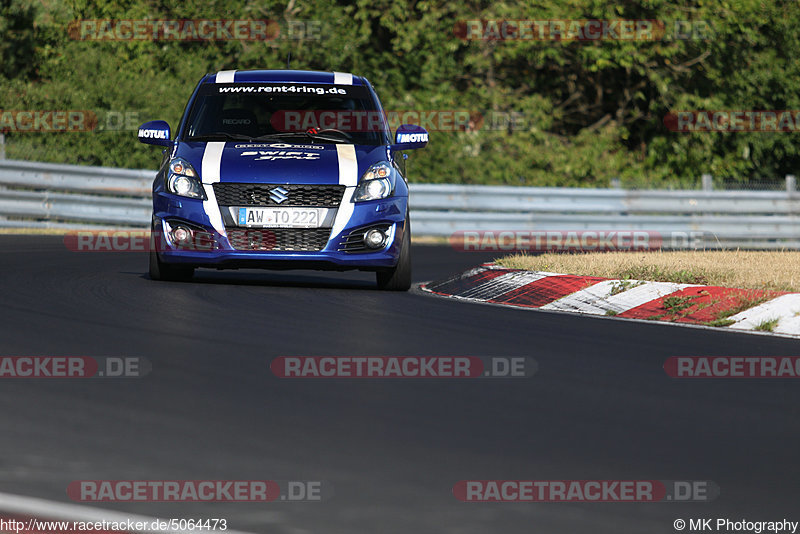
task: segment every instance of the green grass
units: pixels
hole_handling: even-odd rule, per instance
[[[741,295],[737,296],[737,300],[735,305],[727,309],[720,312],[714,320],[703,323],[708,326],[728,326],[736,322],[728,318],[760,304],[774,297],[775,296],[768,293],[759,296],[751,295]]]
[[[668,317],[673,321],[680,317],[684,317],[693,312],[698,311],[711,305],[717,301],[704,303],[697,302],[702,295],[696,295],[692,296],[674,296],[666,297],[662,302],[666,312],[661,314],[655,315],[648,318],[656,320]]]
[[[759,331],[769,332],[773,332],[779,321],[779,318],[773,318],[775,319],[764,320],[754,327],[754,330]]]
[[[642,285],[645,281],[639,280],[634,281],[629,279],[623,279],[613,284],[609,295],[610,296],[616,295],[635,287]]]
[[[688,296],[671,296],[665,298],[663,301],[664,308],[673,313],[677,313],[693,306],[693,301],[698,297]]]
[[[706,326],[719,327],[726,327],[731,325],[735,323],[735,321],[730,319],[714,319],[716,320],[709,321],[702,323]]]
[[[672,282],[682,284],[693,284],[708,285],[711,278],[710,274],[702,269],[670,270],[651,265],[643,265],[628,268],[621,271],[622,277],[661,282]]]

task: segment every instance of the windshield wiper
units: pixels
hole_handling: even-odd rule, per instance
[[[213,133],[191,136],[186,139],[189,141],[210,141],[222,139],[227,141],[228,140],[235,140],[250,141],[254,137],[245,135],[237,134],[233,134],[225,132],[213,132]]]
[[[285,132],[255,136],[250,136],[239,134],[233,134],[225,132],[214,132],[209,134],[197,135],[188,137],[186,141],[213,141],[217,140],[234,141],[247,141],[251,142],[258,141],[262,141],[294,139],[302,138],[314,141],[325,141],[333,143],[350,143],[351,141],[343,137],[336,137],[324,134],[315,134],[308,132]]]
[[[253,138],[254,141],[258,141],[277,140],[302,138],[309,139],[313,141],[326,141],[334,143],[351,143],[351,140],[341,137],[335,137],[324,134],[316,134],[308,132],[283,132],[281,133],[277,133],[264,135]]]

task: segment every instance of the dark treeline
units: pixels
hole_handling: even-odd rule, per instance
[[[291,52],[291,68],[345,71],[367,76],[376,87],[387,110],[468,110],[474,119],[467,128],[432,132],[430,148],[413,155],[412,179],[420,181],[535,185],[604,186],[617,176],[626,184],[695,184],[702,173],[737,181],[772,179],[800,171],[800,145],[794,132],[673,132],[664,124],[667,113],[690,110],[792,110],[792,121],[800,110],[796,88],[800,75],[800,8],[795,0],[786,2],[746,0],[678,2],[635,0],[613,6],[599,0],[506,3],[485,1],[331,0],[248,1],[244,0],[156,0],[42,1],[0,0],[0,107],[4,110],[91,110],[98,118],[97,128],[90,132],[36,133],[7,132],[7,158],[152,169],[159,158],[155,150],[137,143],[132,125],[160,117],[176,125],[191,90],[204,73],[227,69],[284,68]],[[275,20],[278,38],[265,41],[76,40],[76,21],[93,19],[170,20],[220,19]],[[519,20],[587,20],[659,20],[655,39],[583,41],[498,40],[493,26],[464,21]],[[466,31],[489,39],[464,39]],[[788,130],[800,130],[800,125],[782,124]]]

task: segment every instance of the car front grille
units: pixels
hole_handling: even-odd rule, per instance
[[[228,238],[233,248],[237,250],[250,251],[318,251],[323,249],[327,243],[331,232],[331,228],[282,228],[260,229],[248,229],[232,227],[227,229]]]
[[[218,204],[222,206],[272,206],[276,205],[285,206],[322,207],[334,208],[339,206],[346,186],[336,184],[332,185],[300,184],[262,184],[240,183],[218,183],[213,184],[214,193]],[[270,191],[279,187],[286,191],[285,195],[287,199],[279,203],[270,196]]]

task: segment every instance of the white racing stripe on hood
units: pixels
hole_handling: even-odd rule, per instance
[[[229,70],[225,71],[220,71],[216,74],[215,81],[217,83],[234,83],[234,77],[236,70]]]
[[[334,85],[353,85],[353,74],[349,73],[334,72]]]
[[[203,201],[203,208],[211,223],[215,230],[222,235],[226,235],[224,226],[217,201],[216,200],[212,184],[220,181],[220,170],[222,154],[225,146],[225,142],[208,142],[203,155],[201,167],[201,174],[203,186],[208,200]]]
[[[336,147],[338,159],[339,177],[339,184],[344,185],[349,187],[357,185],[358,179],[358,165],[356,155],[355,146],[351,144],[337,144]]]
[[[354,210],[354,205],[352,199],[358,180],[358,164],[354,145],[346,144],[337,144],[336,147],[338,159],[339,175],[339,184],[346,186],[345,192],[340,206],[338,209],[331,233],[331,237],[338,235],[346,226]]]
[[[203,155],[201,167],[201,175],[203,183],[214,183],[220,181],[220,170],[222,153],[225,147],[225,142],[208,142]]]

